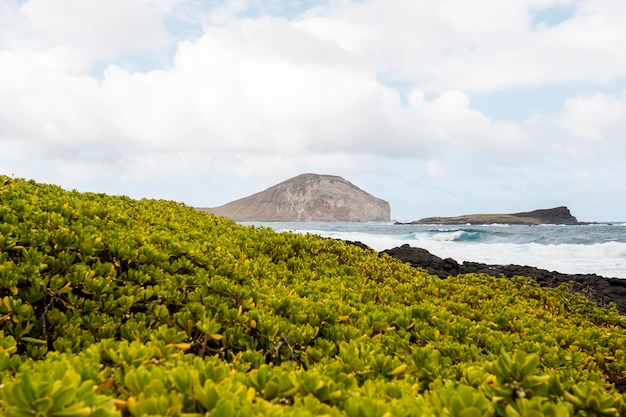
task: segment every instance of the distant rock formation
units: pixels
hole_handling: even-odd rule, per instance
[[[534,210],[530,212],[524,212],[509,214],[475,214],[452,217],[434,217],[426,218],[413,222],[409,224],[513,224],[522,224],[526,225],[547,224],[552,224],[573,225],[580,224],[576,218],[572,216],[568,208],[564,206],[554,208]]]
[[[390,221],[390,204],[367,193],[339,176],[311,174],[302,174],[271,187],[266,190],[215,208],[200,208],[198,209],[238,221],[346,221],[355,222],[378,221]]]
[[[568,208],[564,206],[559,206],[559,207],[548,209],[540,209],[529,212],[525,212],[512,214],[514,216],[522,218],[532,218],[540,220],[544,224],[561,224],[570,225],[579,224],[577,218],[573,216]]]

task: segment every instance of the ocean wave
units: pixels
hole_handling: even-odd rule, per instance
[[[431,239],[438,241],[451,241],[458,242],[478,240],[482,238],[482,233],[478,231],[472,231],[458,230],[456,231],[443,232],[437,233],[432,235]]]
[[[442,258],[450,257],[459,262],[470,261],[498,265],[512,264],[533,266],[543,269],[573,274],[580,273],[595,273],[602,276],[611,277],[626,278],[626,243],[613,241],[593,244],[551,244],[529,243],[520,244],[510,243],[478,243],[474,245],[452,245],[447,242],[432,242],[421,242],[421,247]]]
[[[454,240],[467,238],[467,232],[463,231],[441,232],[438,238],[427,238],[414,233],[407,235],[375,235],[363,233],[336,233],[320,232],[324,236],[346,240],[359,241],[378,251],[406,245],[423,248],[442,258],[451,258],[459,262],[470,261],[498,265],[512,264],[533,266],[543,269],[573,274],[580,273],[594,273],[607,277],[626,278],[626,243],[613,241],[593,244],[561,244],[523,243],[488,243],[479,239],[472,242]]]
[[[478,241],[487,238],[495,233],[483,229],[465,228],[461,229],[455,228],[439,228],[430,230],[413,232],[411,235],[415,240],[433,240],[438,241],[461,242]]]
[[[626,229],[626,224],[614,224],[614,227],[587,227],[583,230],[580,226],[558,227],[526,227],[496,228],[488,226],[454,227],[439,227],[430,225],[422,228],[411,225],[397,226],[346,224],[329,225],[284,223],[270,225],[275,229],[303,233],[310,233],[337,239],[359,241],[377,251],[394,248],[407,244],[411,246],[423,248],[442,258],[452,258],[458,262],[469,261],[499,265],[510,264],[527,265],[563,273],[594,273],[607,277],[626,278]]]

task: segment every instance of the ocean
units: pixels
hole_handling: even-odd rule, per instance
[[[309,233],[331,238],[362,242],[378,252],[405,244],[425,249],[442,258],[453,258],[458,262],[471,261],[489,264],[511,264],[524,265],[571,274],[583,274],[594,273],[606,277],[626,278],[626,223],[615,223],[580,225],[544,225],[532,226],[510,225],[424,225],[396,224],[389,222],[241,222],[241,224],[267,227],[280,232]]]

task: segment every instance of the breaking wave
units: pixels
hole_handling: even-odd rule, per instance
[[[267,223],[263,224],[278,231],[316,234],[325,237],[361,242],[375,250],[380,251],[408,244],[415,247],[421,247],[442,258],[452,258],[459,262],[470,261],[492,264],[513,264],[534,266],[539,268],[571,274],[582,273],[594,273],[607,277],[626,278],[626,224],[571,226],[544,226],[540,227],[522,226],[468,226],[444,228],[416,225],[400,225],[380,223]]]

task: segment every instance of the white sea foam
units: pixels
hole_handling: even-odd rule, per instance
[[[610,227],[586,226],[543,226],[539,228],[526,226],[495,227],[491,226],[453,226],[444,228],[435,226],[420,226],[380,224],[300,224],[289,223],[285,224],[263,224],[278,230],[291,230],[300,233],[312,233],[325,237],[362,242],[378,252],[405,244],[416,247],[421,247],[442,258],[453,258],[459,262],[470,261],[492,264],[511,264],[526,265],[564,273],[595,273],[602,276],[626,278],[626,224],[614,224]]]
[[[453,240],[435,239],[431,240],[421,239],[414,241],[395,238],[390,236],[352,235],[350,240],[358,240],[378,251],[404,244],[423,248],[442,258],[453,258],[459,262],[470,261],[492,264],[513,264],[533,266],[543,269],[558,271],[564,273],[595,273],[602,276],[626,278],[626,243],[612,242],[600,243],[589,245],[565,244],[556,244],[545,245],[534,243],[519,244],[507,243],[497,243],[493,244],[481,243],[471,245],[455,244]],[[342,236],[333,236],[338,238]]]
[[[558,271],[564,273],[595,273],[602,276],[626,278],[626,243],[608,242],[590,245],[563,244],[559,245],[543,245],[535,243],[521,244],[502,243],[494,244],[479,244],[471,246],[428,244],[419,245],[441,257],[450,257],[460,262],[465,261],[472,261],[490,264],[513,264],[533,266],[543,269]]]

